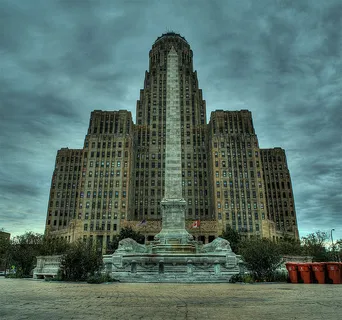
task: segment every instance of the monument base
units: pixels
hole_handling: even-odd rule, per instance
[[[184,244],[170,245],[152,244],[146,247],[146,252],[142,252],[143,245],[134,246],[132,239],[126,240],[113,255],[104,255],[104,261],[105,269],[103,272],[122,282],[168,282],[195,283],[228,282],[233,275],[240,273],[240,267],[241,259],[231,251],[228,241],[217,237],[212,243],[205,245]],[[129,241],[130,245],[126,246]]]

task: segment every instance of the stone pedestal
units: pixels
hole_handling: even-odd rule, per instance
[[[160,244],[187,244],[194,238],[185,230],[185,219],[186,201],[183,199],[163,199],[161,203],[162,215],[162,231],[155,236],[155,240]]]

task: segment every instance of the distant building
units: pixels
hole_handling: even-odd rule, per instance
[[[158,38],[149,53],[149,66],[136,108],[136,124],[133,123],[131,113],[127,111],[106,111],[96,110],[92,112],[83,148],[75,150],[63,149],[58,151],[52,181],[46,226],[46,232],[53,237],[65,237],[71,241],[80,238],[96,240],[104,249],[123,226],[130,226],[137,229],[146,236],[146,240],[152,240],[154,235],[160,231],[161,225],[160,203],[164,193],[164,183],[166,119],[166,100],[167,54],[173,45],[179,56],[179,92],[181,108],[182,179],[183,195],[187,202],[187,225],[190,232],[199,240],[206,242],[213,240],[229,225],[240,232],[243,237],[264,237],[276,240],[286,235],[298,239],[298,233],[291,181],[283,148],[261,150],[254,130],[251,112],[247,110],[235,111],[225,111],[219,110],[212,112],[209,123],[206,118],[206,103],[198,85],[197,72],[193,70],[193,53],[187,41],[177,33],[169,32]],[[200,221],[198,228],[191,228],[193,221]]]
[[[1,239],[5,239],[9,240],[10,238],[10,233],[4,232],[5,231],[0,231],[0,239],[3,240]]]

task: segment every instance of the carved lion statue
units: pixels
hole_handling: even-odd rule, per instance
[[[230,242],[225,239],[218,237],[210,243],[203,245],[201,252],[209,253],[214,252],[227,251],[231,251]]]
[[[130,252],[141,253],[145,253],[146,251],[146,246],[138,243],[134,240],[130,238],[127,238],[120,241],[118,247],[118,251],[123,252]]]

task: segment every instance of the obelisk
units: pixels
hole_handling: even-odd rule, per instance
[[[181,153],[181,121],[180,116],[181,114],[179,88],[179,74],[178,55],[173,45],[167,57],[167,75],[166,84],[167,88],[166,107],[166,140],[165,163],[165,188],[164,197],[161,202],[162,220],[162,229],[160,233],[155,236],[156,240],[160,241],[160,244],[187,244],[192,237],[185,229],[185,220],[186,202],[182,195],[182,176]]]

